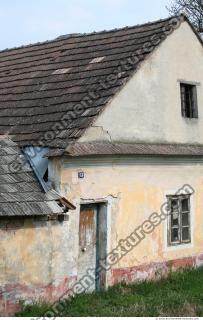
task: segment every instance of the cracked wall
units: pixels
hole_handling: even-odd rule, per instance
[[[87,203],[107,203],[107,253],[117,247],[119,240],[126,238],[147,219],[154,212],[160,212],[161,205],[165,203],[167,194],[175,194],[179,188],[186,184],[191,185],[195,192],[191,199],[192,242],[190,244],[172,247],[167,247],[167,237],[166,220],[151,233],[135,248],[118,262],[107,274],[107,286],[123,280],[129,282],[147,278],[157,277],[163,272],[183,266],[202,265],[203,259],[202,251],[203,237],[202,233],[203,225],[202,217],[203,205],[202,201],[203,193],[203,164],[201,159],[171,158],[167,159],[126,157],[98,157],[74,159],[68,158],[56,159],[49,165],[52,169],[52,178],[57,178],[58,189],[76,206],[76,210],[69,214],[69,220],[64,222],[40,220],[39,218],[1,220],[0,225],[0,286],[1,290],[0,299],[0,315],[13,314],[19,307],[19,301],[24,300],[30,303],[32,299],[43,297],[50,301],[54,301],[73,285],[78,276],[79,234],[79,223],[80,205]],[[84,179],[79,179],[78,172],[84,172]]]
[[[71,216],[74,233],[73,245],[75,250],[73,254],[76,260],[78,253],[78,232],[80,205],[82,203],[90,203],[108,201],[108,252],[117,247],[119,240],[124,239],[128,236],[155,212],[160,213],[160,208],[166,201],[166,194],[175,194],[183,185],[188,184],[194,188],[195,192],[191,199],[191,213],[192,243],[173,247],[168,247],[167,242],[167,221],[164,221],[135,248],[119,262],[113,266],[111,275],[108,274],[108,285],[115,283],[123,277],[119,275],[124,273],[126,277],[128,273],[133,274],[132,279],[141,278],[145,276],[150,278],[150,274],[156,271],[157,265],[164,266],[167,261],[174,262],[174,265],[178,265],[179,259],[183,259],[182,265],[187,265],[187,263],[192,257],[196,257],[195,264],[200,261],[202,265],[202,251],[203,237],[201,231],[203,227],[202,215],[203,207],[202,199],[203,195],[203,164],[201,160],[171,158],[167,159],[155,158],[147,158],[125,157],[93,157],[76,159],[64,158],[62,165],[61,184],[62,190],[70,190],[66,195],[78,209]],[[81,171],[84,172],[84,179],[79,179],[77,173]],[[139,269],[141,265],[145,270],[143,274]],[[67,188],[67,184],[70,184],[70,188]],[[151,270],[149,266],[155,266]]]
[[[134,76],[127,82],[123,88],[110,102],[92,125],[79,140],[79,142],[90,142],[97,141],[132,143],[174,143],[203,144],[203,108],[202,110],[203,100],[202,88],[203,82],[203,51],[202,46],[186,21],[178,29],[174,32],[153,52],[136,72]],[[181,113],[180,82],[182,80],[197,83],[197,90],[199,110],[199,119],[189,119],[183,118]]]
[[[47,221],[39,218],[21,218],[1,219],[0,222],[0,315],[13,315],[20,307],[19,303],[21,299],[30,302],[36,299],[46,299],[50,301],[54,301],[70,288],[75,280],[77,273],[72,257],[72,249],[70,245],[70,230],[68,220],[61,223],[57,221]]]

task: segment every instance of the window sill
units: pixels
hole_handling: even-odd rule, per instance
[[[169,247],[168,243],[166,247],[165,246],[165,251],[173,251],[182,250],[189,249],[193,248],[193,244],[191,241],[190,243],[178,244],[170,245]]]

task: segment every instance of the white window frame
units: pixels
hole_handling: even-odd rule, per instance
[[[187,245],[192,243],[192,232],[191,228],[192,224],[191,205],[191,194],[188,194],[184,195],[167,195],[168,208],[169,212],[168,211],[167,228],[167,243],[168,247],[178,246]],[[171,224],[171,202],[172,200],[176,201],[177,199],[178,203],[178,208],[177,210],[178,214],[178,220],[179,224],[176,226],[172,227]],[[177,241],[172,241],[171,233],[172,229],[178,229],[178,235],[179,237]],[[182,229],[185,228],[189,228],[189,237],[187,240],[183,240],[182,237]],[[185,199],[188,199],[188,206],[189,206],[188,210],[183,212],[182,210],[182,206],[181,201]],[[185,214],[183,213],[188,213],[188,225],[183,226],[182,223],[182,214]]]

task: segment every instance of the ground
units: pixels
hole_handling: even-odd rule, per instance
[[[163,279],[157,282],[144,282],[130,285],[122,284],[114,286],[107,291],[90,294],[81,295],[69,302],[61,316],[112,316],[110,317],[119,316],[137,316],[141,317],[146,316],[175,316],[203,316],[203,268],[188,270],[170,274],[167,279]],[[24,307],[24,310],[16,316],[43,316],[47,310],[50,310],[50,306],[42,302],[40,303]]]

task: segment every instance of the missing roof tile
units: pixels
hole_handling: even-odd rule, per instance
[[[62,69],[58,69],[52,72],[52,75],[63,74],[68,73],[69,72],[71,68],[66,68]]]
[[[99,57],[95,58],[90,61],[90,64],[102,62],[101,61],[106,57],[102,56],[104,57]]]

